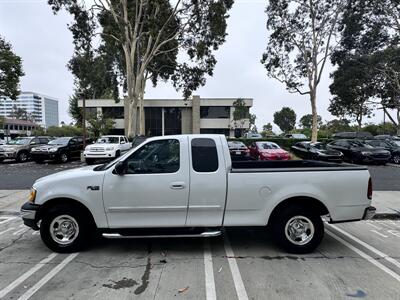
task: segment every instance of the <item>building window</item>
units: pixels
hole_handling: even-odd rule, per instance
[[[114,119],[123,119],[124,117],[124,107],[102,107],[102,114],[106,117]]]
[[[230,129],[218,128],[201,128],[200,131],[201,134],[221,134],[226,136],[230,136]]]
[[[230,107],[228,106],[201,106],[200,109],[200,117],[204,119],[215,119],[226,118],[230,118]]]
[[[181,112],[181,108],[164,108],[164,135],[170,135],[181,134],[182,132]]]
[[[147,136],[161,136],[162,134],[162,108],[158,107],[145,107],[145,131]]]
[[[97,108],[95,107],[86,107],[85,110],[86,118],[88,118],[90,116],[95,116],[96,118],[97,114]]]

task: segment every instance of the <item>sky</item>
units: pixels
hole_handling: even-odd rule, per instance
[[[256,124],[260,131],[263,125],[269,122],[273,123],[273,113],[288,105],[296,111],[298,121],[302,116],[311,112],[311,107],[307,96],[288,93],[284,85],[273,79],[267,77],[266,70],[260,62],[261,57],[266,47],[268,39],[265,10],[267,0],[236,0],[229,14],[226,42],[220,48],[216,53],[217,63],[212,77],[208,77],[206,85],[193,93],[205,98],[213,97],[253,98],[253,106],[251,112],[257,115]],[[42,93],[59,99],[59,108],[60,120],[68,123],[72,120],[68,113],[68,99],[73,93],[73,77],[66,66],[73,53],[72,36],[66,25],[72,21],[72,17],[63,11],[54,16],[46,0],[0,0],[0,35],[12,44],[14,52],[22,58],[25,75],[21,80],[21,90]],[[328,74],[333,71],[333,67],[328,65],[322,77],[317,96],[317,103],[318,113],[324,120],[334,119],[327,110],[331,96],[329,92],[330,79]],[[154,88],[148,83],[145,98],[181,98],[181,93],[176,91],[171,84],[162,82]],[[373,118],[366,121],[377,122],[382,122],[382,113],[378,112]],[[274,130],[279,129],[274,124]]]

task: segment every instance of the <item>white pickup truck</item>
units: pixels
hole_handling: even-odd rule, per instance
[[[326,216],[331,223],[355,221],[371,218],[376,210],[371,205],[372,189],[369,171],[364,167],[312,161],[267,161],[231,162],[227,141],[223,135],[177,135],[151,138],[110,163],[96,166],[89,166],[65,171],[41,178],[34,183],[28,202],[22,206],[21,213],[24,223],[34,229],[39,230],[43,241],[51,249],[58,252],[76,252],[88,243],[89,238],[99,231],[104,237],[183,236],[194,236],[207,237],[219,235],[223,227],[238,226],[263,226],[272,229],[277,242],[289,252],[306,253],[317,247],[323,238],[324,228],[321,216]]]

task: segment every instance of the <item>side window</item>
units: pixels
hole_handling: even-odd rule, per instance
[[[40,139],[40,144],[47,144],[48,143],[48,139],[46,138],[40,138],[39,141]]]
[[[126,174],[143,174],[166,173],[173,173],[178,171],[180,167],[180,145],[178,140],[174,139],[164,140],[154,141],[146,144],[136,151],[128,158],[126,159],[127,169]]]
[[[218,156],[215,141],[209,138],[196,138],[191,141],[192,163],[194,171],[199,172],[213,172],[218,170]]]
[[[71,139],[69,142],[70,145],[75,145],[77,143],[76,139]]]
[[[35,139],[32,139],[30,143],[33,144],[39,144],[39,139],[37,138],[33,138]]]

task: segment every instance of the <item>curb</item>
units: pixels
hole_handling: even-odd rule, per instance
[[[373,220],[400,220],[400,213],[376,213],[372,219]]]

